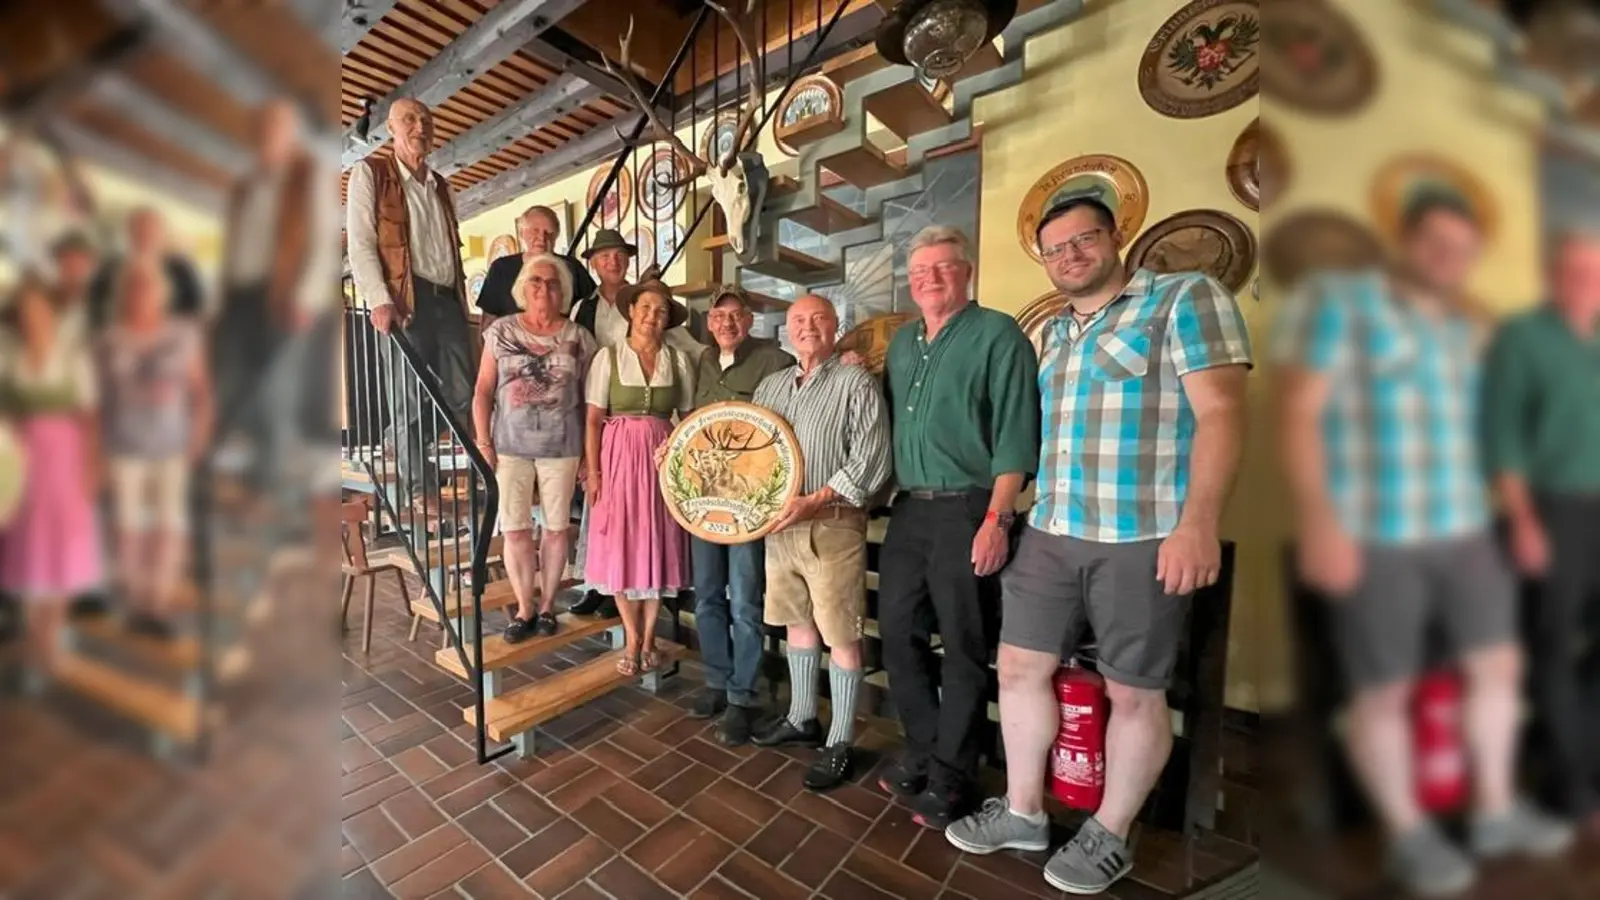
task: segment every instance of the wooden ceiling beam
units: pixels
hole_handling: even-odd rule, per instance
[[[414,98],[430,108],[436,106],[517,51],[543,31],[581,6],[585,0],[503,0],[375,105],[367,139],[359,140],[351,127],[346,133],[342,165],[347,169],[382,145],[390,137],[384,120],[392,103],[404,97]]]
[[[567,176],[614,156],[622,149],[622,141],[612,129],[604,126],[594,129],[580,138],[568,142],[521,165],[474,185],[457,194],[456,203],[459,217],[464,220],[508,201],[547,182]]]
[[[449,176],[498,151],[521,136],[535,132],[550,126],[600,95],[600,89],[568,72],[528,95],[520,101],[459,135],[430,154],[430,167],[441,174]]]
[[[521,47],[522,53],[552,70],[571,74],[597,87],[604,94],[617,98],[625,98],[629,96],[626,86],[600,66],[566,51],[543,39],[536,39]],[[649,97],[655,90],[655,83],[641,81],[640,88]],[[665,118],[670,116],[670,111],[664,103],[656,111]]]
[[[144,127],[182,146],[198,158],[231,176],[238,175],[248,170],[251,164],[251,153],[203,122],[190,117],[132,79],[117,71],[108,71],[93,80],[85,94],[104,107],[114,109],[138,122]]]
[[[276,82],[237,47],[222,37],[205,21],[173,0],[104,0],[105,6],[126,23],[149,22],[152,26],[152,37],[173,53],[186,60],[205,77],[219,83],[245,106],[255,107],[279,92]]]
[[[60,117],[51,122],[49,129],[67,152],[176,198],[206,212],[220,214],[224,206],[225,192],[221,187],[183,172],[164,162],[159,162],[131,147],[120,139],[102,134],[65,117]]]

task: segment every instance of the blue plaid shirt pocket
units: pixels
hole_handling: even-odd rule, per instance
[[[1090,374],[1097,381],[1118,381],[1144,377],[1149,371],[1151,348],[1151,339],[1148,327],[1136,325],[1099,335],[1095,339]]]

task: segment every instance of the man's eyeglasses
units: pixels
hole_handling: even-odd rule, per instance
[[[944,261],[930,265],[920,265],[909,269],[909,277],[914,280],[923,280],[935,274],[944,277],[958,274],[967,263],[957,260],[953,261]]]
[[[1053,260],[1062,256],[1071,247],[1079,253],[1085,253],[1098,245],[1101,235],[1105,233],[1104,229],[1099,228],[1076,235],[1064,242],[1040,249],[1044,260]]]

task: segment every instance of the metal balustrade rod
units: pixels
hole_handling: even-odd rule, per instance
[[[622,168],[632,153],[633,144],[637,141],[648,123],[648,116],[641,114],[630,131],[626,144],[619,153],[589,208],[573,234],[584,235],[597,214],[603,206],[605,198],[611,191]],[[678,49],[663,78],[650,97],[650,104],[658,106],[664,96],[670,97],[672,93],[672,83],[710,12],[709,7],[702,5],[686,37]]]
[[[760,132],[767,124],[774,112],[779,109],[801,73],[812,65],[827,36],[850,4],[841,0],[826,25],[815,33],[815,39],[799,67],[792,67],[779,94],[761,115],[759,121],[750,129],[744,149],[754,145],[759,138]],[[705,204],[686,230],[686,234],[692,234],[701,224],[707,212],[714,204]],[[683,248],[681,244],[667,261],[660,263],[663,272],[677,259]],[[821,15],[821,4],[818,0],[818,19]],[[729,222],[729,229],[737,227],[737,223]],[[754,210],[751,215],[760,215],[760,210]]]

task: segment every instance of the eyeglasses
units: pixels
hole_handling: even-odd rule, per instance
[[[1041,255],[1046,260],[1053,260],[1062,256],[1070,246],[1081,254],[1086,252],[1098,245],[1101,235],[1105,233],[1104,229],[1099,228],[1076,235],[1064,242],[1041,249]]]
[[[941,277],[946,277],[959,273],[966,264],[964,261],[944,261],[930,265],[921,265],[913,267],[909,270],[909,277],[914,280],[923,280],[935,274]]]
[[[554,290],[559,289],[562,281],[558,278],[550,278],[546,279],[533,277],[525,280],[528,285],[541,287],[547,290]]]

